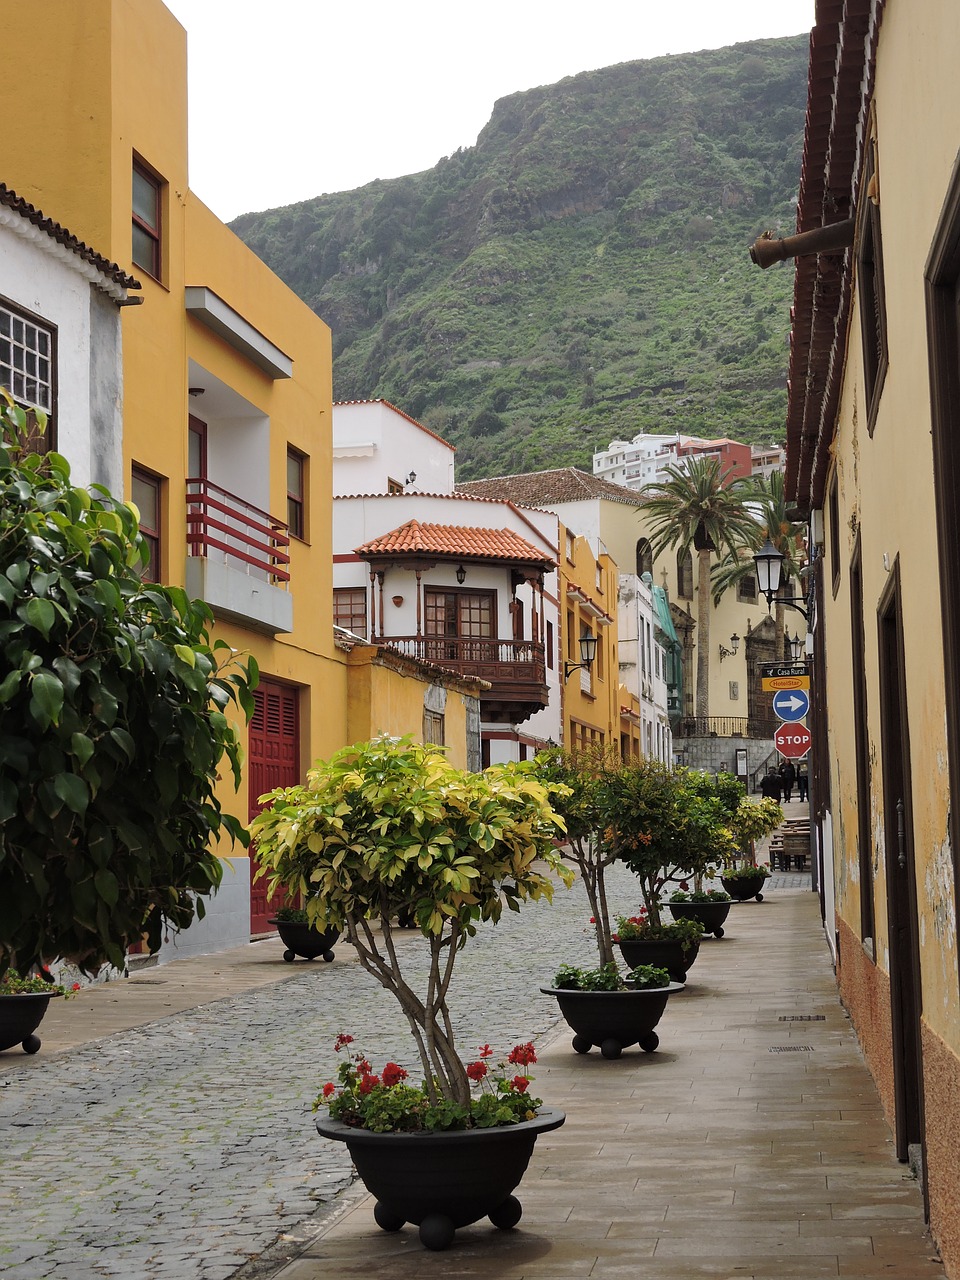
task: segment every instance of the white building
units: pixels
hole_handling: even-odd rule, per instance
[[[606,450],[596,452],[593,457],[593,472],[597,477],[633,490],[639,490],[650,484],[662,482],[666,477],[665,470],[668,466],[682,470],[689,460],[696,457],[716,457],[728,476],[768,475],[774,470],[783,468],[784,451],[776,445],[765,448],[752,447],[728,438],[706,439],[688,436],[639,433],[631,441],[613,440]]]
[[[509,502],[474,498],[453,492],[453,447],[386,401],[357,401],[334,405],[334,621],[341,627],[429,663],[482,678],[490,685],[480,697],[482,764],[528,758],[545,745],[561,738],[557,567],[558,521],[551,512],[521,509]]]
[[[0,183],[0,382],[23,407],[42,409],[49,419],[43,444],[63,454],[70,462],[73,482],[83,487],[98,482],[119,497],[123,495],[122,442],[122,380],[120,306],[141,300],[128,295],[139,283],[4,185]]]

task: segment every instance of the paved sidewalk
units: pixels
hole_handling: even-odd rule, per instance
[[[890,1134],[837,994],[812,892],[772,891],[763,902],[734,905],[723,941],[705,940],[684,992],[673,998],[660,1025],[661,1049],[653,1056],[631,1049],[615,1062],[573,1054],[566,1029],[540,1050],[535,1091],[569,1113],[565,1127],[541,1137],[519,1193],[525,1215],[515,1232],[498,1232],[487,1222],[460,1230],[449,1254],[430,1255],[420,1248],[414,1227],[391,1236],[376,1229],[368,1196],[311,1242],[298,1260],[267,1273],[277,1280],[319,1280],[327,1276],[404,1279],[435,1275],[504,1280],[558,1280],[620,1276],[634,1280],[693,1280],[697,1277],[810,1280],[822,1277],[916,1280],[944,1275],[923,1224],[920,1189],[895,1159]]]

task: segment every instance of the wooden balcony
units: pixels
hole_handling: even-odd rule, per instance
[[[492,688],[481,695],[481,712],[484,720],[518,724],[548,705],[548,694],[544,645],[540,642],[485,638],[468,638],[437,636],[380,637],[380,642],[418,660],[429,662],[461,674],[477,677],[489,682]]]
[[[292,630],[293,606],[289,588],[289,537],[285,523],[207,479],[191,478],[187,482],[187,587],[190,594],[206,599],[215,613],[271,635]]]

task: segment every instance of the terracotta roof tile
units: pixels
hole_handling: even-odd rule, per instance
[[[354,553],[365,559],[378,559],[387,556],[415,556],[424,555],[455,559],[504,561],[539,564],[550,568],[556,561],[509,529],[488,529],[472,527],[423,524],[416,520],[411,520],[397,528],[356,548]]]
[[[530,506],[538,506],[601,497],[635,506],[639,505],[640,497],[637,491],[618,485],[575,467],[567,467],[544,471],[497,477],[457,484],[456,491],[468,496],[506,500]]]
[[[141,284],[137,279],[127,273],[117,264],[97,253],[64,227],[43,213],[4,184],[0,182],[0,205],[11,210],[94,268],[108,280],[124,289],[141,289]]]

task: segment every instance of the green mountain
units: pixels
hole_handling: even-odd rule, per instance
[[[461,149],[425,172],[238,218],[232,228],[333,328],[336,399],[385,397],[457,445],[459,479],[573,464],[589,466],[593,450],[642,430],[724,436],[757,443],[783,439],[792,263],[762,272],[749,262],[747,247],[764,228],[793,231],[806,98],[807,36],[614,65],[501,99],[473,147]]]

